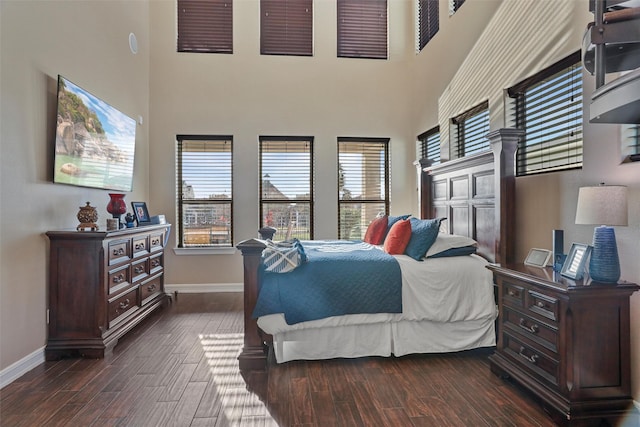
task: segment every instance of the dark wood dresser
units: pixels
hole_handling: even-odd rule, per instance
[[[50,231],[46,233],[50,243],[48,334],[45,356],[48,361],[68,356],[78,356],[100,358],[111,352],[119,338],[167,301],[168,297],[164,291],[164,249],[170,229],[169,224],[138,227],[106,232],[94,231]]]
[[[496,374],[512,378],[538,397],[545,409],[557,424],[567,426],[598,426],[604,419],[614,426],[624,418],[626,423],[631,416],[637,424],[638,415],[631,396],[630,371],[630,313],[629,296],[640,287],[632,283],[604,284],[570,280],[553,271],[552,267],[542,268],[516,264],[504,266],[490,265],[498,291],[499,312],[498,329],[498,343],[495,353],[489,357],[491,369]]]

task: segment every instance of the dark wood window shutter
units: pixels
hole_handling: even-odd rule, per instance
[[[388,43],[387,28],[388,24],[387,13],[387,0],[337,0],[337,57],[388,59]]]
[[[313,0],[261,0],[260,4],[261,10],[261,55],[282,55],[313,56]]]
[[[178,30],[177,51],[182,52],[209,53],[233,53],[233,40],[232,13],[233,5],[232,0],[177,0],[177,6]]]

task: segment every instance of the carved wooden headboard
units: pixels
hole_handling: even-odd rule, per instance
[[[426,159],[416,163],[419,175],[419,194],[421,210],[420,214],[424,218],[447,218],[443,223],[447,232],[471,237],[478,242],[478,253],[492,262],[504,263],[512,261],[514,255],[515,207],[515,153],[518,141],[524,131],[514,129],[501,129],[487,134],[492,151],[449,161],[430,167],[430,161]]]

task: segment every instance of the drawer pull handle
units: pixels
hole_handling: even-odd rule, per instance
[[[152,284],[148,286],[147,289],[148,292],[153,292],[156,288],[156,284]]]
[[[126,300],[119,303],[119,308],[122,310],[126,309],[130,304],[130,300],[127,298]]]
[[[525,359],[529,362],[533,364],[536,364],[539,357],[536,353],[531,356],[530,357],[524,354],[525,348],[521,346],[520,348],[519,355]]]
[[[135,271],[135,273],[139,274],[143,272],[144,272],[144,267],[142,266],[137,266],[134,271]]]
[[[140,242],[135,245],[135,249],[137,250],[141,250],[145,248],[145,246],[144,242]]]
[[[123,274],[119,274],[119,275],[114,277],[113,279],[113,283],[118,284],[123,282],[124,280],[124,276]]]
[[[508,295],[512,297],[515,296],[516,296],[516,292],[512,291],[514,290],[509,289],[508,291]]]
[[[545,308],[545,303],[543,301],[539,301],[535,304],[540,308]]]
[[[123,248],[113,249],[113,255],[115,256],[122,255],[124,254],[124,250]]]
[[[158,246],[160,242],[160,240],[158,239],[152,239],[151,243],[153,247],[154,246]]]
[[[525,319],[521,318],[520,317],[519,325],[520,327],[529,332],[533,334],[536,334],[539,330],[539,326],[535,324],[531,325],[530,327],[526,325],[526,323]]]
[[[156,267],[160,265],[160,264],[159,260],[153,260],[151,264],[152,264],[152,267]]]

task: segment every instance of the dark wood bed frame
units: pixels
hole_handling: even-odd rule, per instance
[[[491,151],[445,162],[431,168],[429,160],[425,159],[415,163],[418,174],[418,190],[421,218],[447,217],[445,224],[449,233],[471,236],[479,243],[478,253],[493,263],[508,263],[513,261],[514,248],[515,198],[515,155],[518,141],[524,131],[506,128],[491,132],[486,136],[490,140]],[[257,299],[260,286],[258,273],[262,251],[266,247],[262,239],[249,239],[239,243],[236,247],[242,251],[244,271],[244,346],[238,358],[240,371],[264,371],[267,367],[268,344],[269,337],[261,331],[252,315]]]

